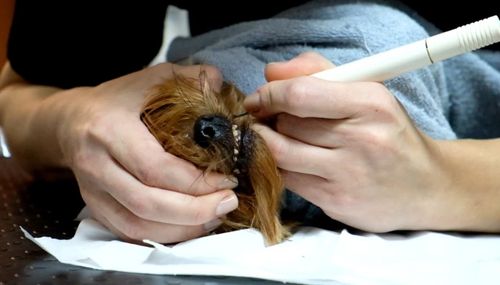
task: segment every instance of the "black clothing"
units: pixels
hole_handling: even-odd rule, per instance
[[[143,68],[149,64],[160,48],[166,7],[170,4],[189,10],[191,33],[195,35],[217,28],[223,27],[237,22],[267,18],[283,10],[307,1],[303,0],[267,1],[256,0],[250,1],[163,1],[159,0],[137,1],[99,1],[93,0],[49,1],[37,1],[17,0],[10,36],[8,50],[8,57],[14,70],[31,83],[55,86],[65,88],[80,86],[92,86]],[[420,1],[414,1],[408,5],[417,10],[421,15],[445,30],[493,15],[485,2],[482,10],[479,2],[472,6],[464,4],[462,8],[457,3],[452,12],[440,11],[435,7],[428,8]]]
[[[157,0],[139,1],[101,1],[89,0],[53,1],[31,1],[17,0],[8,47],[8,57],[14,70],[31,83],[56,86],[66,88],[77,86],[91,86],[143,68],[149,64],[160,48],[162,39],[163,25],[166,9],[169,3],[190,10],[190,19],[198,19],[190,23],[193,36],[215,28],[219,28],[232,23],[269,17],[287,8],[295,6],[305,0],[277,1],[273,4],[256,1],[232,4],[233,8],[224,8],[219,1],[161,1]]]
[[[79,86],[92,86],[145,67],[158,51],[162,40],[163,21],[167,5],[159,1],[136,1],[142,3],[136,5],[128,2],[109,4],[115,1],[87,1],[83,0],[69,1],[30,1],[16,0],[16,3],[8,47],[8,58],[14,70],[31,83],[56,86],[64,88]]]

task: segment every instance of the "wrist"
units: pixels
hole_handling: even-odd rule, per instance
[[[500,231],[500,183],[496,169],[500,163],[500,140],[452,140],[450,141],[434,141],[436,165],[440,170],[434,175],[436,179],[433,200],[428,202],[427,215],[426,219],[430,222],[427,229],[440,230],[495,232]]]
[[[91,87],[79,87],[66,90],[62,90],[45,99],[37,112],[40,118],[39,123],[41,128],[46,128],[50,136],[45,141],[53,143],[53,153],[52,151],[53,162],[59,167],[69,168],[71,165],[73,149],[79,144],[75,140],[78,130],[84,128],[80,122],[85,122],[85,120],[80,120],[88,110],[88,105],[85,101],[87,97],[83,92]]]
[[[67,166],[64,162],[57,133],[58,129],[65,123],[65,119],[69,116],[68,108],[73,102],[64,96],[65,91],[58,88],[25,84],[14,84],[3,90],[8,93],[8,103],[5,107],[3,122],[8,142],[14,157],[26,168],[35,173],[43,172],[47,169],[58,168],[64,168]]]

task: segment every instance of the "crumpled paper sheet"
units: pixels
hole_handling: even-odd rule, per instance
[[[421,232],[406,236],[389,234],[379,235],[374,234],[354,235],[345,230],[339,233],[315,228],[302,228],[290,238],[282,243],[266,247],[262,235],[257,230],[249,229],[208,236],[168,246],[145,240],[142,246],[121,241],[95,220],[88,218],[82,220],[73,239],[61,240],[45,237],[34,238],[26,230],[22,229],[27,237],[63,263],[98,269],[140,273],[180,275],[234,276],[258,278],[286,282],[311,284],[500,284],[500,236],[489,235],[477,236],[462,236],[431,232]]]

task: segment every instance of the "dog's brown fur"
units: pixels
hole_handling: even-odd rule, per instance
[[[242,104],[244,97],[242,93],[232,86],[224,84],[220,92],[216,92],[211,88],[205,73],[201,72],[199,78],[187,78],[177,75],[172,79],[154,89],[148,97],[145,105],[141,114],[141,119],[162,145],[166,151],[191,162],[204,171],[216,171],[228,175],[234,175],[238,180],[238,186],[235,190],[240,204],[237,209],[226,216],[222,226],[217,230],[224,231],[252,227],[259,229],[263,234],[268,244],[280,243],[289,233],[281,223],[279,217],[280,204],[283,188],[283,183],[275,162],[263,139],[249,127],[254,123],[254,119],[249,115],[237,116],[245,112]],[[195,139],[195,125],[198,119],[214,115],[226,119],[231,123],[231,134],[236,134],[217,142],[210,142],[206,145],[201,146]],[[238,140],[238,130],[241,134],[242,139]]]

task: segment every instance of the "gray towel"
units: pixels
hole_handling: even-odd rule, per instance
[[[215,65],[221,70],[226,81],[233,83],[245,93],[249,94],[265,83],[263,72],[265,63],[288,60],[302,52],[314,50],[322,54],[338,66],[345,63],[402,45],[422,39],[440,31],[411,11],[396,2],[374,1],[332,1],[313,1],[301,6],[283,12],[270,19],[241,23],[191,38],[177,38],[171,45],[167,57],[167,61],[178,61],[188,58],[193,62]],[[499,70],[500,54],[493,52],[477,52],[464,55],[411,72],[385,82],[386,85],[402,104],[419,129],[436,139],[477,138],[500,137],[500,74]],[[320,211],[311,207],[311,211],[306,212],[299,210],[299,198],[289,195],[286,199],[288,208],[312,218]]]

